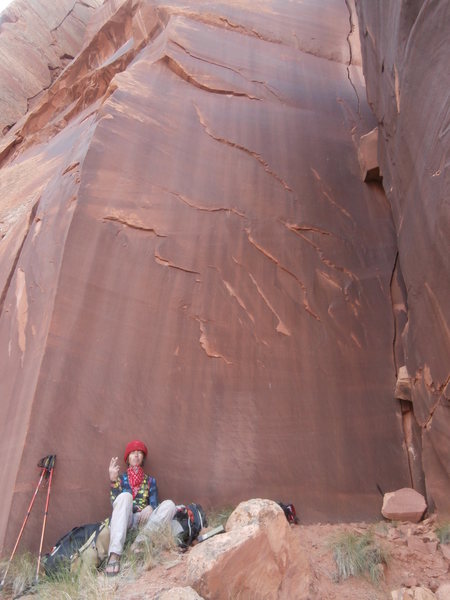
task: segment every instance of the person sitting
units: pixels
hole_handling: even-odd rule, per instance
[[[133,440],[126,446],[124,457],[127,467],[126,471],[119,475],[120,469],[117,456],[110,459],[109,476],[111,484],[110,497],[113,508],[110,524],[110,541],[108,554],[109,558],[105,571],[107,576],[116,576],[120,570],[120,561],[128,529],[138,527],[143,529],[134,542],[138,545],[145,540],[145,535],[171,522],[176,512],[176,505],[170,500],[166,500],[158,505],[158,493],[156,479],[146,474],[143,469],[144,461],[148,453],[146,445],[141,440]]]

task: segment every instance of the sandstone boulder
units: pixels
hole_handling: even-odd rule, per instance
[[[410,401],[411,399],[411,377],[410,377],[406,366],[402,366],[399,368],[394,394],[395,398]]]
[[[241,503],[231,515],[226,526],[226,533],[206,541],[192,548],[187,559],[186,581],[205,598],[224,599],[242,599],[247,598],[273,600],[277,599],[308,598],[311,576],[308,558],[295,541],[293,534],[281,508],[274,502],[268,500],[257,499]]]
[[[416,523],[420,521],[427,507],[426,501],[421,494],[410,488],[403,488],[396,491],[385,494],[383,499],[382,514],[385,518],[392,520],[409,521]]]
[[[378,156],[378,127],[377,127],[361,137],[359,143],[358,153],[361,169],[363,181],[369,182],[370,181],[381,181]]]

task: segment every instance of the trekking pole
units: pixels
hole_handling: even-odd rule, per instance
[[[17,539],[10,557],[7,566],[6,570],[0,583],[0,591],[3,589],[7,574],[12,560],[14,556],[20,540],[22,536],[24,529],[29,517],[36,497],[39,489],[44,478],[48,473],[48,463],[50,462],[51,456],[47,456],[42,459],[38,462],[38,467],[42,469],[39,481],[33,495],[26,515],[21,528]]]
[[[50,455],[49,467],[48,467],[50,471],[49,478],[47,494],[44,516],[39,551],[35,580],[35,584],[38,584],[40,566],[42,551],[43,542],[48,512],[49,501],[50,495],[51,485],[53,474],[56,457],[56,455]]]

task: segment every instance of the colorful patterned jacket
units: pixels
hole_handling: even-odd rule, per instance
[[[156,479],[146,474],[133,501],[133,512],[140,512],[148,505],[152,505],[152,508],[156,508],[158,504],[158,495]],[[128,476],[125,471],[115,482],[111,483],[110,496],[111,502],[112,504],[121,492],[127,492],[132,493],[132,490],[128,480]]]

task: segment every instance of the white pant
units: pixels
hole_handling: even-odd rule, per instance
[[[113,504],[113,510],[110,525],[110,537],[109,554],[114,553],[121,556],[128,529],[138,526],[139,518],[139,513],[133,513],[133,498],[131,493],[127,492],[123,492],[118,495]],[[172,500],[165,500],[152,512],[148,520],[143,527],[143,531],[156,530],[171,522],[176,512],[176,506]],[[179,530],[175,527],[180,524],[175,521],[173,530],[175,535]]]

